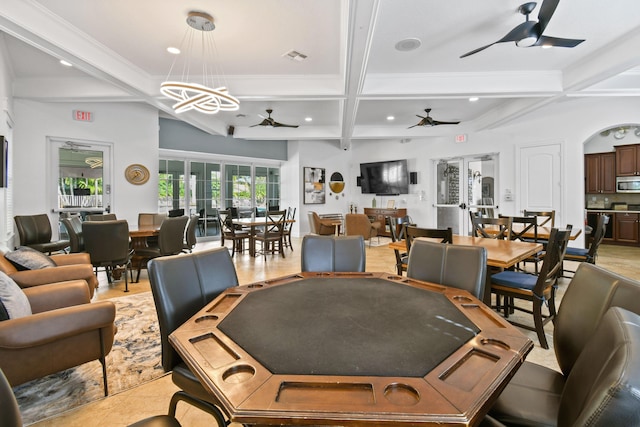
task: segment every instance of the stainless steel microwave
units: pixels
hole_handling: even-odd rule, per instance
[[[640,193],[640,176],[630,176],[626,177],[616,177],[616,192],[623,193]]]

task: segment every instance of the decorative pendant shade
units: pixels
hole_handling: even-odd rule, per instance
[[[184,112],[192,109],[206,114],[214,114],[220,111],[234,111],[239,109],[239,100],[228,93],[226,85],[219,82],[216,87],[215,77],[223,76],[213,34],[215,27],[212,16],[206,13],[193,11],[188,14],[187,21],[188,26],[182,44],[188,42],[188,48],[183,66],[181,81],[170,79],[171,75],[178,58],[173,62],[166,81],[161,84],[160,90],[163,95],[177,101],[173,106],[176,113]],[[189,61],[193,54],[194,38],[199,31],[201,35],[202,53],[202,83],[195,83],[190,78],[190,65]]]

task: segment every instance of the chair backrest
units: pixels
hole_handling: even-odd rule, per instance
[[[185,212],[186,211],[182,208],[178,209],[173,209],[168,211],[168,217],[175,217],[184,216]]]
[[[585,263],[580,263],[564,294],[554,322],[554,348],[559,367],[565,376],[570,373],[576,360],[607,310],[613,306],[621,307],[640,315],[640,281],[636,281],[606,270],[593,264]]]
[[[185,248],[190,249],[190,250],[194,248],[197,242],[196,232],[198,224],[199,219],[199,215],[191,215],[187,224],[185,235]]]
[[[512,226],[512,221],[511,217],[492,218],[478,217],[471,214],[472,232],[473,236],[478,237],[491,238],[496,239],[511,240]]]
[[[587,425],[596,427],[615,426],[640,426],[640,416],[638,390],[640,390],[640,315],[617,307],[608,310],[594,333],[581,353],[565,383],[559,404],[557,426],[583,426]]]
[[[85,220],[90,221],[101,221],[116,220],[117,218],[116,214],[87,214]]]
[[[82,231],[82,222],[79,216],[73,216],[66,218],[62,218],[61,221],[66,230],[69,237],[70,245],[70,252],[73,253],[83,252],[85,250],[84,239]]]
[[[220,210],[218,213],[218,219],[220,227],[221,232],[225,236],[231,237],[235,237],[235,228],[232,222],[234,217],[232,217],[232,212],[230,208],[225,210]]]
[[[138,213],[138,226],[146,226],[161,225],[164,220],[168,216],[167,213]]]
[[[94,266],[102,265],[104,263],[115,263],[127,261],[130,252],[129,245],[129,230],[127,220],[111,220],[109,221],[84,221],[82,224],[82,232],[85,244],[85,249],[90,255],[91,261]]]
[[[287,211],[282,210],[280,211],[267,211],[265,217],[265,232],[269,234],[276,235],[283,235],[285,230],[285,223],[287,215]]]
[[[308,215],[308,219],[310,231],[310,233],[314,234],[318,234],[318,229],[315,216],[317,216],[317,215],[314,211],[309,211],[307,215]]]
[[[482,247],[455,245],[442,243],[438,243],[422,240],[415,240],[412,245],[408,260],[407,277],[466,290],[479,299],[483,300],[486,280],[487,256],[486,249]]]
[[[366,265],[366,256],[364,240],[363,236],[331,236],[307,235],[303,237],[301,252],[301,270],[305,272],[364,272]]]
[[[587,261],[593,263],[594,263],[599,247],[603,240],[605,236],[607,224],[609,220],[609,216],[605,215],[599,215],[598,218],[595,231],[593,233],[591,242],[587,256]]]
[[[345,234],[348,236],[354,236],[361,235],[366,241],[377,234],[373,225],[369,217],[365,214],[353,214],[349,213],[345,215]]]
[[[38,214],[34,215],[15,216],[14,219],[18,232],[20,240],[20,246],[27,246],[31,244],[43,243],[47,243],[51,241],[52,233],[51,223],[47,214]]]
[[[429,238],[440,239],[440,243],[453,243],[452,228],[442,229],[436,229],[422,228],[415,226],[412,225],[404,227],[405,238],[407,250],[407,253],[410,253],[412,243],[415,238],[420,237],[425,237]]]
[[[524,210],[523,215],[526,216],[536,216],[538,221],[538,226],[555,227],[555,210],[549,211],[540,211]]]
[[[22,427],[23,425],[20,409],[12,388],[1,368],[0,367],[0,425],[4,427]]]
[[[165,371],[170,371],[182,360],[170,344],[167,338],[171,333],[227,288],[239,285],[236,272],[227,248],[216,248],[208,250],[186,254],[155,258],[148,262],[148,273],[160,328],[162,356],[162,365]]]
[[[562,265],[572,227],[569,224],[565,229],[561,230],[556,228],[552,228],[550,233],[542,266],[537,279],[536,283],[533,288],[534,297],[543,298],[547,289],[553,286],[557,286],[557,282],[562,272]]]
[[[179,217],[168,217],[161,224],[158,236],[158,243],[161,255],[171,255],[179,253],[184,249],[184,238],[186,226],[189,219],[186,215]]]
[[[511,217],[512,225],[511,232],[511,240],[527,241],[531,242],[532,241],[537,243],[539,241],[538,236],[538,221],[536,216],[525,216],[523,217]],[[521,228],[514,229],[513,224],[522,224]],[[500,218],[504,218],[504,216],[500,215]]]

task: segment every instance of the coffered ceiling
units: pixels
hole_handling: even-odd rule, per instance
[[[385,138],[415,138],[473,132],[505,125],[556,102],[578,102],[586,97],[640,96],[640,1],[620,0],[605,3],[595,0],[561,0],[543,34],[563,38],[586,39],[575,48],[519,48],[513,43],[501,43],[463,59],[460,55],[498,40],[525,19],[517,10],[522,2],[511,0],[206,0],[112,0],[99,2],[82,0],[3,0],[0,10],[0,29],[14,76],[14,97],[53,102],[144,102],[158,109],[162,115],[178,118],[214,135],[226,135],[231,125],[236,139],[330,139],[346,149],[352,141]],[[213,15],[216,26],[214,37],[228,90],[240,99],[240,110],[209,115],[191,112],[176,115],[171,108],[172,101],[160,96],[159,85],[165,80],[175,57],[166,52],[168,46],[180,46],[186,29],[186,13],[196,10]],[[461,121],[459,125],[407,128],[417,123],[427,107],[436,121]],[[249,127],[262,121],[267,109],[273,109],[272,117],[279,122],[300,125],[296,128]],[[288,59],[285,54],[293,49],[307,56],[303,61]],[[529,17],[536,21],[542,1]],[[66,59],[73,67],[62,67],[57,60]]]

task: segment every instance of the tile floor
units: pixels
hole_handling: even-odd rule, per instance
[[[166,413],[170,397],[177,389],[171,381],[170,375],[166,375],[161,378],[69,411],[53,418],[48,419],[32,425],[39,427],[57,426],[74,427],[109,426],[125,426],[143,418],[158,414]],[[285,250],[286,258],[268,256],[266,263],[262,257],[251,258],[246,254],[236,254],[234,259],[240,283],[244,284],[297,272],[300,268],[300,239],[294,239],[294,250]],[[640,258],[640,248],[602,245],[597,264],[628,277],[640,280],[640,272],[637,262]],[[367,271],[395,271],[395,259],[391,250],[383,245],[367,247]],[[211,417],[188,405],[179,405],[177,417],[184,426],[196,427],[213,425]],[[525,331],[537,344],[526,360],[557,368],[553,349],[545,350],[539,347],[534,333]],[[124,285],[122,281],[109,285],[100,273],[101,283],[95,298],[104,299],[123,295]],[[146,272],[142,271],[140,284],[130,284],[131,293],[150,291]],[[219,242],[197,244],[196,250],[219,246]],[[560,298],[570,279],[562,279],[559,291]],[[547,333],[551,343],[553,326],[549,323]],[[576,264],[571,262],[567,268],[573,268]]]

